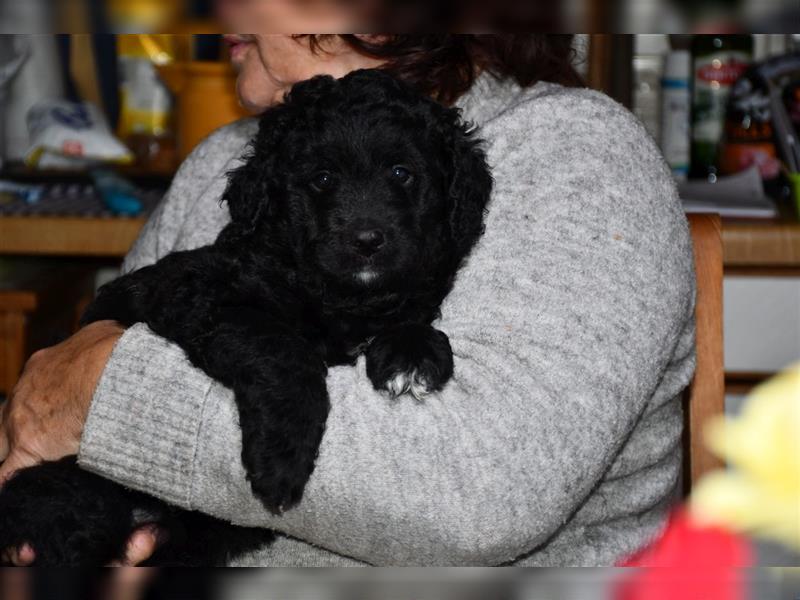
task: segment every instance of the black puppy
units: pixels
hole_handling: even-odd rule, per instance
[[[358,71],[338,80],[321,76],[294,86],[284,103],[265,112],[244,164],[231,173],[225,196],[232,220],[212,246],[169,255],[102,288],[84,317],[85,323],[109,318],[127,325],[142,321],[158,334],[179,344],[196,366],[234,391],[243,435],[242,460],[254,493],[272,513],[279,513],[298,503],[313,469],[329,409],[325,375],[330,365],[351,364],[364,352],[368,374],[375,388],[396,395],[409,392],[418,397],[441,389],[453,373],[453,357],[447,336],[431,326],[462,262],[480,237],[492,182],[479,142],[454,109],[443,107],[380,71]],[[266,541],[269,532],[236,528],[196,513],[189,514],[79,470],[73,458],[21,471],[0,494],[0,548],[31,542],[39,564],[96,564],[118,555],[133,524],[157,520],[171,537],[152,561],[161,564],[214,564]]]

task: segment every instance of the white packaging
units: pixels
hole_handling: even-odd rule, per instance
[[[691,66],[691,53],[686,50],[677,50],[669,53],[666,57],[661,85],[662,92],[661,113],[661,149],[676,179],[685,180],[688,175],[690,160],[691,95],[690,88]]]
[[[101,111],[95,106],[89,103],[75,103],[64,100],[49,100],[38,103],[29,110],[27,121],[31,143],[26,154],[26,162],[31,166],[42,168],[83,168],[89,162],[131,163],[133,159],[132,152],[113,135],[107,122]]]

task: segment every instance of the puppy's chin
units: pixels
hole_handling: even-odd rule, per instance
[[[388,273],[371,266],[364,265],[334,273],[327,270],[325,277],[329,282],[353,293],[370,293],[387,285],[390,279]]]
[[[376,283],[381,277],[381,273],[376,270],[371,268],[364,268],[354,273],[353,277],[356,283],[363,286],[368,287],[372,284]]]

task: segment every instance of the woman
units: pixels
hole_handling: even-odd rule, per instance
[[[328,381],[332,407],[317,466],[300,505],[279,518],[267,513],[251,492],[239,458],[240,434],[231,392],[193,368],[179,349],[138,324],[125,331],[108,322],[88,327],[63,344],[33,356],[4,414],[0,450],[6,459],[0,477],[33,462],[78,452],[83,467],[174,503],[247,525],[273,528],[282,533],[276,542],[242,562],[265,565],[611,565],[648,541],[660,529],[680,476],[681,392],[694,371],[693,259],[685,220],[668,169],[641,125],[625,110],[601,94],[576,87],[568,37],[554,36],[321,36],[246,35],[229,37],[241,101],[256,113],[279,101],[292,83],[321,72],[339,76],[357,68],[382,67],[441,100],[462,107],[465,117],[480,126],[496,182],[485,234],[444,305],[439,326],[450,337],[456,360],[454,379],[443,392],[421,404],[405,399],[393,403],[370,388],[363,365],[332,369]],[[183,164],[170,190],[125,261],[126,272],[152,263],[169,252],[210,243],[229,218],[220,201],[226,174],[236,163],[256,125],[251,119],[223,128],[204,141]],[[132,537],[128,562],[145,559],[157,543],[156,531],[142,529]],[[9,549],[19,564],[30,562],[36,548]]]

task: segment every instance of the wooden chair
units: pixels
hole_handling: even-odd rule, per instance
[[[692,214],[688,216],[694,251],[697,295],[696,306],[696,342],[697,364],[695,374],[686,394],[684,452],[684,488],[687,493],[703,474],[724,464],[707,449],[703,439],[703,429],[708,420],[724,413],[724,382],[722,302],[723,261],[720,217],[714,214]]]
[[[0,396],[7,395],[13,390],[25,362],[33,351],[57,343],[76,330],[79,312],[92,296],[95,268],[89,265],[59,261],[32,259],[5,259],[0,262]]]

